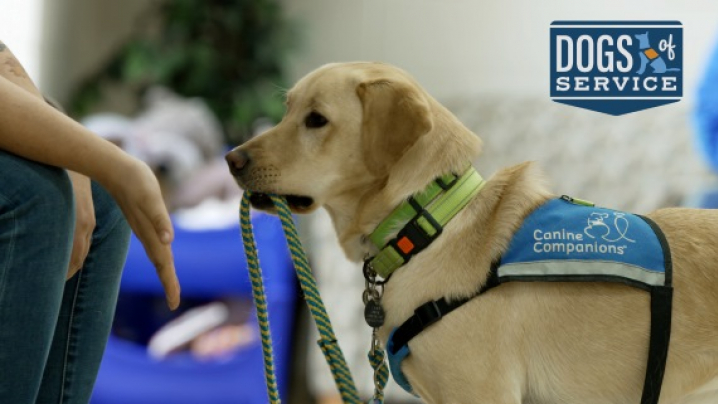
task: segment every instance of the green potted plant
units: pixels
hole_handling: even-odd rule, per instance
[[[285,85],[282,68],[286,54],[293,44],[292,30],[283,18],[279,3],[274,0],[165,0],[157,3],[142,23],[142,27],[100,69],[85,80],[72,95],[70,105],[71,113],[76,116],[86,115],[108,92],[109,85],[118,85],[129,91],[137,99],[152,85],[166,86],[182,96],[203,98],[224,125],[228,144],[242,143],[251,133],[252,123],[258,118],[280,119],[284,110],[281,88]]]

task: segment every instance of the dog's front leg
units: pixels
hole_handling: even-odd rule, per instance
[[[487,383],[480,386],[472,386],[460,385],[454,386],[452,391],[443,390],[442,394],[434,399],[426,399],[422,395],[422,399],[430,404],[522,404],[523,397],[521,393],[518,389],[502,388],[497,388],[495,383]]]
[[[513,372],[509,369],[501,369],[506,367],[507,363],[498,363],[487,359],[482,363],[476,358],[468,358],[474,355],[466,354],[467,362],[462,362],[451,360],[446,360],[430,365],[426,357],[419,360],[408,361],[404,367],[405,373],[416,393],[428,404],[521,404],[524,397],[524,392],[522,388],[525,384],[519,376],[521,372]],[[419,359],[417,354],[413,359]]]

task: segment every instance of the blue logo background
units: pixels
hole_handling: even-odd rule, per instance
[[[556,102],[614,115],[619,115],[680,101],[683,91],[683,35],[681,22],[676,21],[554,21],[550,29],[551,97]],[[603,48],[599,53],[598,42],[603,43]],[[579,42],[582,46],[581,52],[576,48]],[[617,45],[621,41],[621,50]],[[630,43],[625,36],[630,37]]]

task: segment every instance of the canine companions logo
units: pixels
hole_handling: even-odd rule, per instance
[[[581,232],[576,229],[565,228],[550,230],[538,228],[533,231],[533,251],[538,254],[545,253],[564,253],[568,256],[575,253],[613,254],[624,255],[629,243],[637,242],[627,236],[630,223],[623,212],[613,212],[612,224],[607,223],[612,215],[604,211],[590,213],[586,221],[587,225]]]
[[[608,213],[595,212],[591,213],[587,221],[588,224],[584,231],[587,236],[591,238],[597,238],[593,234],[598,228],[598,232],[601,233],[601,238],[609,242],[617,242],[625,239],[626,241],[634,243],[635,241],[625,236],[628,230],[629,222],[625,217],[625,213],[619,212],[613,212],[614,219],[613,222],[617,235],[616,237],[612,233],[611,227],[604,222],[610,217]]]
[[[551,98],[556,102],[613,115],[620,115],[680,101],[683,91],[682,62],[683,39],[681,22],[675,21],[554,21],[550,27]]]

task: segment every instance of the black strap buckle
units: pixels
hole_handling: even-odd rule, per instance
[[[423,209],[398,233],[396,238],[391,241],[391,244],[397,252],[401,255],[405,262],[408,262],[411,257],[424,249],[442,233],[443,228],[430,213]],[[428,234],[418,223],[419,218],[424,218],[433,228],[435,231],[433,235]]]
[[[440,320],[443,316],[442,310],[440,309],[439,304],[443,298],[438,301],[431,301],[424,304],[418,307],[415,311],[416,320],[418,321],[422,329],[424,329],[431,325]]]

